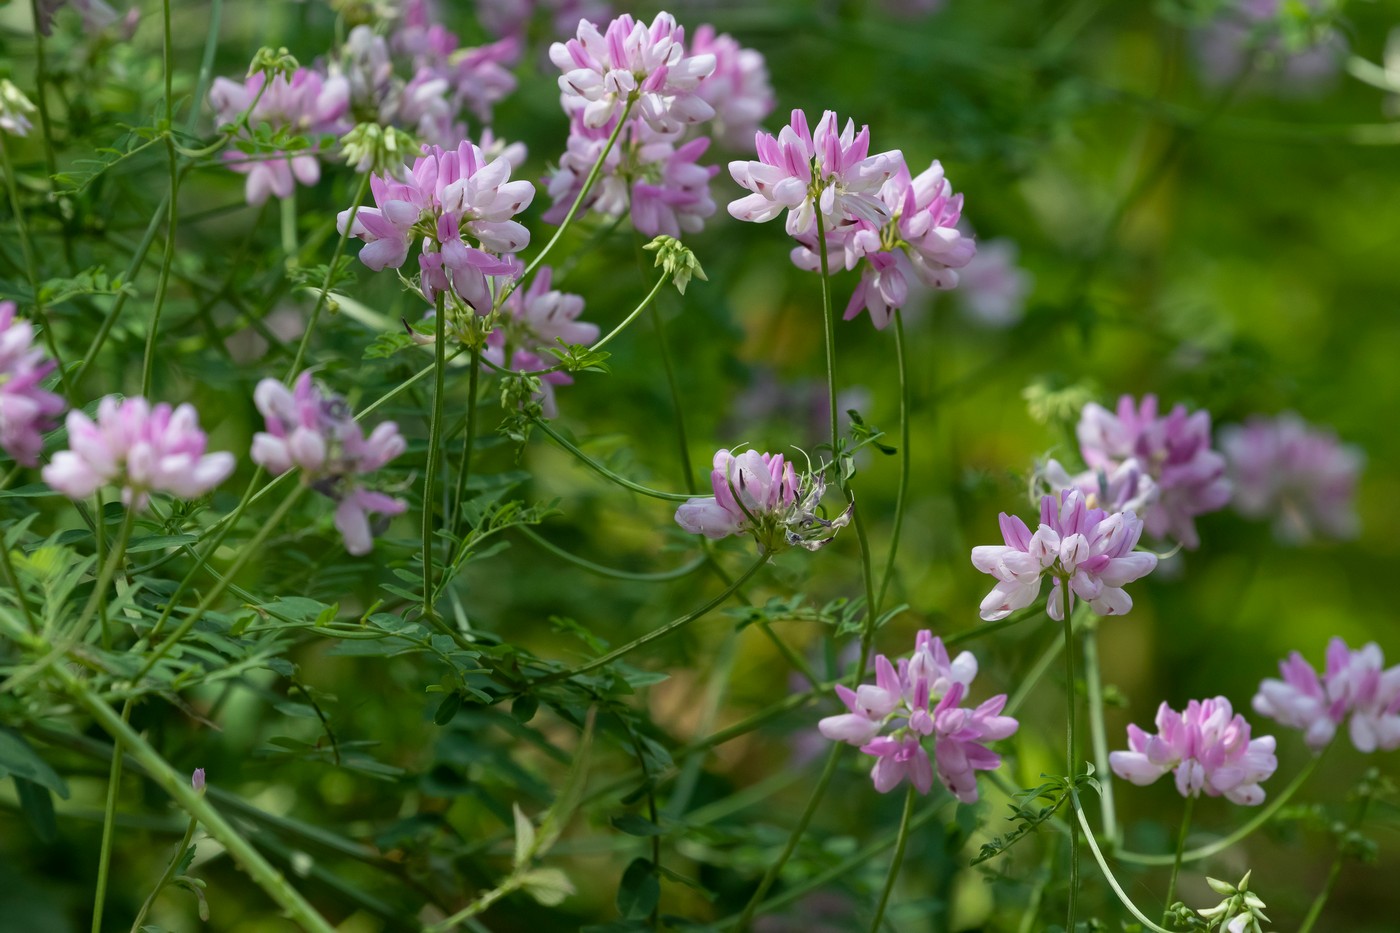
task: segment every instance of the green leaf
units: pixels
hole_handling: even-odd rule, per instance
[[[513,703],[511,709],[511,716],[522,724],[530,722],[538,711],[539,703],[537,698],[529,694],[518,697]]]
[[[10,775],[33,782],[49,789],[64,799],[68,799],[69,791],[65,782],[28,744],[19,734],[5,729],[0,729],[0,777]]]
[[[660,883],[651,861],[639,856],[631,862],[623,874],[616,899],[617,908],[625,919],[639,919],[647,916],[658,906],[660,895]]]
[[[439,726],[447,726],[456,716],[463,705],[463,695],[458,691],[453,691],[446,695],[440,703],[433,717],[433,722]]]
[[[58,839],[58,830],[51,795],[49,789],[26,779],[14,777],[21,809],[31,827],[40,841],[47,845],[52,844]]]
[[[179,534],[175,535],[155,535],[134,539],[126,549],[127,553],[136,553],[180,546],[198,541],[198,536],[191,534]]]
[[[567,897],[575,893],[575,889],[563,871],[556,868],[541,868],[530,871],[520,878],[522,889],[541,905],[548,907],[557,906]]]
[[[536,845],[536,834],[534,826],[517,803],[512,803],[515,830],[514,863],[517,868],[524,866],[533,856]]]
[[[639,815],[629,813],[613,818],[610,823],[620,831],[629,835],[643,837],[660,836],[665,834],[667,830],[653,821]]]

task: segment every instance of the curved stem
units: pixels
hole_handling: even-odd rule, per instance
[[[1074,663],[1073,624],[1071,607],[1072,593],[1069,579],[1061,580],[1064,650],[1067,682],[1066,687],[1067,704],[1066,709],[1066,753],[1069,783],[1072,788],[1079,772],[1076,751],[1076,692]],[[1075,931],[1079,877],[1079,827],[1075,821],[1070,821],[1070,879],[1068,899],[1066,931]]]
[[[454,502],[448,525],[455,532],[459,530],[463,521],[462,511],[465,502],[475,442],[479,382],[481,365],[481,355],[472,350],[469,371],[465,432],[461,462],[458,473]]]
[[[637,582],[654,583],[667,582],[685,577],[693,573],[708,562],[709,558],[703,555],[686,564],[672,570],[652,573],[644,573],[620,570],[600,565],[565,550],[549,541],[529,527],[521,525],[516,530],[550,553],[591,573],[608,578]]]
[[[871,933],[878,933],[883,920],[887,904],[901,867],[908,839],[908,833],[915,797],[915,789],[911,782],[907,790],[903,811],[898,831],[896,846],[891,865],[877,905],[873,921],[870,927]]]
[[[547,675],[534,681],[536,685],[567,679],[604,666],[642,646],[665,636],[707,614],[732,596],[770,560],[772,554],[765,554],[730,586],[703,606],[662,626],[631,642],[576,668]]]
[[[122,743],[118,740],[114,745],[112,760],[110,766],[104,811],[103,828],[99,851],[98,871],[94,899],[93,913],[91,929],[92,933],[102,933],[102,923],[109,877],[111,854],[114,841],[116,807],[123,767]],[[127,699],[122,707],[121,720],[123,724],[128,724],[133,703],[132,699]]]
[[[1120,901],[1145,928],[1156,933],[1173,933],[1153,922],[1132,902],[1110,870],[1103,855],[1098,846],[1091,828],[1084,813],[1075,788],[1071,785],[1070,793],[1077,820],[1071,822],[1071,828],[1077,824],[1084,833],[1088,846],[1104,877]]]
[[[425,618],[434,617],[433,595],[434,591],[433,564],[434,501],[436,492],[436,478],[442,435],[445,363],[445,292],[438,292],[436,304],[434,354],[434,398],[429,427],[429,436],[422,502],[423,598],[422,613]]]
[[[532,419],[532,423],[558,444],[562,448],[573,455],[596,473],[622,487],[649,497],[669,501],[687,501],[694,497],[688,493],[671,493],[655,490],[627,479],[617,474],[590,457],[556,431],[544,419]]]
[[[106,590],[125,555],[125,549],[134,523],[135,508],[127,507],[116,541],[112,546],[106,560],[102,562],[94,588],[72,631],[77,637],[81,638],[94,613],[105,598]],[[102,512],[100,509],[96,517],[98,524],[96,531],[100,542],[102,531]]]
[[[656,331],[661,358],[671,400],[680,464],[685,487],[691,490],[696,489],[696,481],[693,467],[691,463],[684,411],[684,407],[681,401],[678,380],[666,337],[664,323],[659,309],[653,305],[651,309],[652,321]]]
[[[1176,851],[1169,880],[1162,923],[1166,924],[1170,916],[1170,910],[1175,898],[1176,887],[1189,830],[1196,797],[1193,795],[1186,798],[1179,831]]]
[[[650,306],[663,287],[670,279],[669,275],[663,274],[637,307],[621,322],[606,335],[593,344],[589,349],[593,351],[599,350],[622,332],[646,309]],[[551,372],[555,370],[551,369],[543,372]]]
[[[894,519],[889,548],[878,594],[878,605],[883,605],[892,577],[901,536],[910,471],[910,442],[911,438],[909,413],[910,403],[904,330],[901,311],[897,307],[894,312],[896,358],[899,388],[900,450],[900,465]]]
[[[130,929],[130,933],[139,933],[143,922],[160,893],[169,883],[174,876],[176,870],[189,847],[198,824],[197,819],[191,818],[188,823],[187,828],[183,837],[161,877],[144,902]]]
[[[1084,626],[1083,641],[1090,733],[1096,771],[1100,783],[1103,830],[1109,852],[1116,850],[1118,842],[1118,832],[1113,784],[1113,773],[1110,767],[1104,717],[1104,705],[1102,681],[1097,642],[1098,624],[1092,622]]]

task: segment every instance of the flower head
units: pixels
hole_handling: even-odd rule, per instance
[[[713,54],[716,63],[714,71],[700,82],[695,93],[713,108],[715,115],[712,122],[715,134],[732,150],[751,147],[761,123],[775,108],[775,99],[763,55],[755,50],[742,47],[728,34],[716,34],[713,26],[701,25],[695,32],[690,47],[693,54]]]
[[[1322,678],[1296,651],[1280,664],[1281,679],[1265,678],[1253,700],[1254,710],[1292,728],[1303,730],[1306,744],[1318,752],[1332,740],[1339,725],[1350,716],[1349,734],[1354,746],[1363,753],[1400,748],[1400,664],[1385,670],[1382,650],[1373,642],[1353,652],[1341,638],[1333,638],[1328,645],[1325,670]]]
[[[975,321],[990,327],[1004,327],[1015,323],[1022,315],[1027,295],[1033,284],[1033,276],[1018,265],[1018,245],[1009,239],[978,240],[976,252],[966,266],[959,270],[958,304]]]
[[[255,389],[254,403],[265,419],[267,431],[255,434],[250,457],[275,476],[296,468],[302,472],[304,482],[338,502],[334,523],[345,540],[347,552],[356,555],[366,554],[373,547],[369,513],[391,516],[404,512],[405,502],[361,487],[360,476],[378,470],[405,450],[407,445],[393,422],[381,423],[366,437],[341,397],[323,392],[304,371],[291,391],[274,379],[263,379]]]
[[[1099,615],[1122,615],[1130,610],[1133,602],[1122,587],[1154,570],[1158,559],[1154,553],[1134,551],[1142,531],[1142,522],[1131,512],[1109,512],[1089,506],[1079,489],[1068,489],[1059,496],[1042,497],[1039,528],[1033,534],[1019,516],[999,515],[1005,546],[979,546],[972,549],[972,562],[979,571],[993,575],[999,582],[980,605],[981,618],[992,622],[1032,604],[1040,593],[1043,575],[1050,574],[1053,588],[1046,607],[1051,618],[1062,619],[1065,611],[1063,586],[1067,584],[1071,611],[1076,597],[1087,600]]]
[[[13,301],[0,302],[0,447],[23,466],[34,467],[42,449],[42,434],[56,426],[56,418],[67,407],[63,398],[42,388],[40,383],[57,365],[33,345],[34,329],[30,322],[16,317],[16,306]]]
[[[1174,771],[1177,790],[1185,797],[1196,797],[1203,791],[1210,796],[1223,796],[1235,803],[1252,806],[1263,802],[1265,795],[1260,783],[1276,771],[1275,741],[1272,735],[1251,739],[1249,725],[1241,715],[1235,715],[1227,698],[1218,697],[1201,701],[1192,700],[1181,714],[1162,704],[1156,717],[1157,735],[1147,733],[1133,724],[1128,727],[1129,750],[1110,753],[1110,766],[1116,775],[1142,787],[1152,783],[1169,771]]]
[[[1000,759],[984,743],[1009,737],[1018,729],[1018,721],[1001,713],[1008,698],[1001,694],[972,709],[960,706],[978,669],[976,658],[966,651],[951,660],[941,640],[926,630],[918,633],[913,654],[896,665],[882,654],[875,657],[876,683],[860,685],[855,691],[838,684],[836,690],[848,712],[822,719],[817,727],[825,738],[858,746],[877,759],[870,776],[878,792],[887,793],[907,778],[921,794],[930,792],[934,770],[945,787],[961,802],[974,803],[979,799],[974,772],[999,767]],[[932,765],[923,739],[932,738],[934,750]]]
[[[826,485],[818,475],[808,474],[799,477],[793,465],[780,454],[775,455],[748,450],[736,455],[723,448],[714,455],[711,479],[714,496],[690,499],[678,508],[674,518],[688,532],[716,539],[739,534],[752,534],[764,553],[794,545],[815,551],[828,543],[851,519],[850,505],[834,519],[825,519],[818,514]]]
[[[1159,415],[1157,399],[1152,395],[1144,396],[1140,404],[1124,394],[1114,413],[1093,402],[1084,407],[1077,430],[1082,456],[1090,469],[1112,471],[1129,458],[1135,458],[1159,488],[1157,498],[1144,510],[1143,519],[1147,533],[1157,537],[1170,536],[1189,549],[1199,545],[1194,516],[1221,509],[1230,499],[1231,487],[1225,475],[1225,458],[1211,448],[1211,420],[1208,411],[1188,412],[1184,405],[1176,405],[1166,416]]]
[[[196,410],[187,403],[173,409],[165,402],[152,406],[145,398],[106,396],[99,403],[95,422],[79,410],[69,411],[66,421],[70,449],[58,452],[42,472],[45,483],[74,500],[87,498],[104,485],[120,485],[123,504],[138,511],[145,509],[151,492],[163,492],[188,499],[203,495],[227,478],[236,464],[233,455],[226,452],[206,453],[206,435],[200,430]]]
[[[488,336],[482,357],[497,366],[520,372],[532,372],[547,369],[557,360],[545,355],[548,349],[560,347],[560,341],[568,345],[587,345],[597,340],[600,330],[596,324],[577,320],[584,310],[584,299],[576,294],[561,292],[552,288],[552,269],[544,265],[536,273],[529,287],[512,291],[503,305],[499,325]],[[573,379],[567,372],[555,371],[543,375],[537,397],[546,418],[557,416],[553,387],[572,384]]]
[[[1224,427],[1220,433],[1220,446],[1228,465],[1228,472],[1233,488],[1232,504],[1239,513],[1255,518],[1273,516],[1275,533],[1280,539],[1291,542],[1308,541],[1315,533],[1336,538],[1354,537],[1359,527],[1353,504],[1355,489],[1364,458],[1358,448],[1341,444],[1332,432],[1311,426],[1290,412],[1273,418],[1253,417],[1245,425]]]

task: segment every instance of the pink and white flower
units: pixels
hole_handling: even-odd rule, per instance
[[[30,321],[16,317],[16,304],[11,301],[0,301],[0,447],[20,464],[29,467],[36,466],[43,444],[43,433],[55,428],[57,418],[67,406],[63,398],[42,388],[40,383],[57,366],[42,350],[33,346],[34,328]]]
[[[1341,638],[1333,638],[1327,647],[1325,672],[1321,678],[1296,650],[1280,664],[1281,680],[1270,678],[1263,680],[1253,700],[1254,710],[1287,726],[1302,730],[1307,746],[1319,752],[1331,742],[1339,725],[1350,716],[1348,730],[1353,745],[1362,753],[1400,748],[1400,665],[1385,669],[1383,652],[1372,642],[1353,652]]]

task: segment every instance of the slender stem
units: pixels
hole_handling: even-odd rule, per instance
[[[280,211],[280,231],[285,264],[288,270],[293,269],[298,263],[300,252],[297,229],[297,209],[296,186],[293,185],[291,194],[287,197],[280,199],[279,207]]]
[[[42,18],[40,8],[41,0],[31,0],[31,9],[36,27],[34,32],[36,61],[36,90],[35,101],[39,115],[44,143],[46,166],[50,178],[57,173],[57,167],[53,137],[52,123],[48,109],[46,86],[48,82],[47,59],[44,34],[37,28]]]
[[[473,350],[470,359],[465,432],[461,462],[458,473],[455,498],[448,526],[455,532],[459,530],[464,519],[462,513],[465,501],[475,441],[479,381],[481,365],[481,355]]]
[[[15,597],[30,632],[38,633],[38,624],[30,608],[28,595],[23,587],[13,564],[9,545],[2,530],[0,530],[0,569],[3,569],[5,579],[15,593]]]
[[[116,297],[78,365],[71,383],[75,388],[81,386],[84,377],[96,361],[101,350],[132,291],[124,288]],[[163,202],[154,213],[134,252],[123,279],[129,283],[133,281],[143,265],[168,206]]]
[[[139,933],[143,922],[160,893],[169,883],[174,876],[176,870],[190,846],[198,823],[197,819],[191,818],[188,823],[185,833],[161,877],[154,888],[144,902],[130,929],[130,933]]]
[[[1340,874],[1343,862],[1343,853],[1340,846],[1330,867],[1323,887],[1312,903],[1297,933],[1309,933],[1320,916]]]
[[[1119,840],[1113,784],[1113,773],[1110,767],[1105,725],[1103,691],[1097,639],[1098,625],[1092,622],[1084,627],[1083,639],[1090,733],[1096,771],[1100,784],[1103,830],[1106,848],[1111,852],[1116,850]]]
[[[1315,770],[1321,758],[1320,753],[1302,769],[1288,786],[1275,797],[1250,820],[1238,829],[1224,837],[1206,845],[1183,853],[1181,857],[1182,863],[1189,863],[1210,857],[1231,847],[1241,841],[1266,824],[1291,798]],[[1174,855],[1153,855],[1121,850],[1115,854],[1120,861],[1142,865],[1171,865],[1175,860]]]
[[[1166,924],[1170,917],[1170,910],[1175,898],[1176,888],[1195,803],[1196,797],[1193,795],[1186,798],[1181,819],[1175,856],[1172,867],[1166,897],[1162,925]]]
[[[534,681],[536,685],[567,679],[602,667],[644,645],[661,638],[700,618],[719,606],[735,593],[770,560],[772,554],[765,554],[730,586],[703,606],[660,627],[633,641],[576,668],[547,675]]]
[[[1068,778],[1072,789],[1079,772],[1076,751],[1076,694],[1074,665],[1073,624],[1071,607],[1072,593],[1069,580],[1064,578],[1061,582],[1065,666],[1067,682],[1066,687],[1066,751]],[[1079,885],[1079,827],[1075,821],[1070,821],[1070,879],[1068,899],[1066,931],[1073,933],[1076,928],[1077,897]]]
[[[309,344],[327,300],[332,280],[348,240],[359,209],[369,187],[370,173],[362,173],[345,226],[339,237],[324,278],[315,304],[284,382],[289,385],[301,370]],[[440,305],[437,317],[441,320],[442,314]]]
[[[62,664],[54,664],[50,668],[77,701],[120,746],[124,746],[158,784],[192,817],[198,820],[206,830],[268,895],[287,912],[294,923],[312,933],[334,933],[333,929],[288,881],[284,875],[271,866],[243,836],[203,797],[192,788],[187,777],[179,773],[85,683]]]
[[[113,746],[113,756],[110,765],[104,813],[103,830],[99,850],[98,873],[94,898],[93,915],[91,929],[92,933],[102,933],[102,922],[109,877],[111,854],[114,842],[116,807],[123,767],[122,743],[118,739]],[[132,699],[127,699],[123,705],[121,720],[123,724],[128,723],[133,704]]]
[[[569,210],[552,236],[541,251],[527,266],[522,275],[507,284],[497,296],[494,305],[499,309],[512,292],[528,279],[539,266],[572,223],[600,174],[605,160],[612,150],[624,127],[635,103],[635,98],[629,96],[617,124],[599,154]]]
[[[1129,898],[1113,874],[1098,846],[1079,799],[1077,791],[1072,785],[1070,789],[1071,800],[1076,814],[1078,827],[1084,832],[1088,846],[1104,877],[1120,901],[1145,928],[1156,933],[1171,933],[1173,932],[1151,921]],[[1070,821],[1071,828],[1076,825],[1076,821]]]
[[[595,472],[618,485],[651,498],[673,501],[688,501],[693,495],[686,493],[668,493],[649,488],[620,476],[586,454],[556,431],[547,422],[536,418],[532,423],[558,444],[562,448],[570,453]]]
[[[909,412],[910,402],[904,330],[901,309],[895,308],[894,313],[896,358],[899,388],[900,450],[900,465],[894,519],[889,548],[878,594],[878,605],[883,606],[892,577],[901,536],[910,471],[910,447],[911,437]]]
[[[832,462],[836,469],[837,480],[844,487],[845,483],[841,478],[841,467],[838,461],[839,425],[835,368],[835,320],[831,302],[829,272],[823,213],[818,207],[816,211],[817,249],[819,257],[824,328],[827,382]],[[869,609],[874,610],[873,604]]]
[[[685,409],[682,403],[676,371],[669,349],[663,320],[659,308],[652,306],[651,311],[652,322],[656,330],[662,363],[672,404],[672,409],[682,475],[685,487],[690,490],[696,489],[696,479],[690,456],[685,420]]]
[[[228,569],[217,581],[195,608],[167,638],[163,640],[147,658],[134,681],[139,683],[154,667],[193,627],[231,584],[233,580],[245,565],[256,555],[260,555],[263,542],[280,523],[300,497],[306,488],[299,483],[246,544],[239,549],[238,555]]]
[[[443,419],[446,327],[445,292],[439,292],[436,302],[434,354],[434,396],[429,429],[429,441],[422,498],[423,600],[422,613],[425,618],[434,616],[433,599],[433,563],[434,503],[438,462],[442,440],[442,423]]]
[[[136,512],[135,507],[130,507],[126,511],[116,541],[112,546],[106,560],[101,563],[98,576],[93,590],[76,624],[71,631],[81,638],[94,613],[105,598],[107,588],[110,584],[117,568],[125,555],[125,550],[132,528]],[[102,513],[100,509],[96,517],[98,525],[97,532],[100,541],[102,532]]]
[[[186,132],[192,132],[198,120],[201,108],[212,79],[212,72],[217,49],[222,17],[223,0],[212,0],[208,16],[209,26],[193,99],[195,104],[191,109],[186,122]]]
[[[521,525],[515,529],[545,550],[591,573],[604,577],[622,580],[651,583],[669,582],[690,575],[707,563],[709,558],[703,555],[672,570],[650,573],[626,571],[608,567],[595,563],[572,553],[554,544],[527,526]]]
[[[909,825],[914,806],[915,796],[915,789],[912,782],[907,790],[893,859],[875,911],[874,919],[870,927],[871,933],[878,933],[883,920],[887,904],[901,867],[908,839]]]
[[[671,279],[669,275],[663,274],[638,306],[621,322],[606,335],[593,344],[589,349],[595,351],[600,349],[616,337],[632,323],[644,310],[650,306],[663,287]]]
[[[167,202],[166,237],[161,266],[147,330],[142,369],[141,394],[149,397],[152,385],[157,335],[174,257],[178,211],[178,191],[180,180],[177,155],[172,137],[167,135],[165,139],[169,166],[169,197]],[[166,2],[168,24],[168,0]]]

